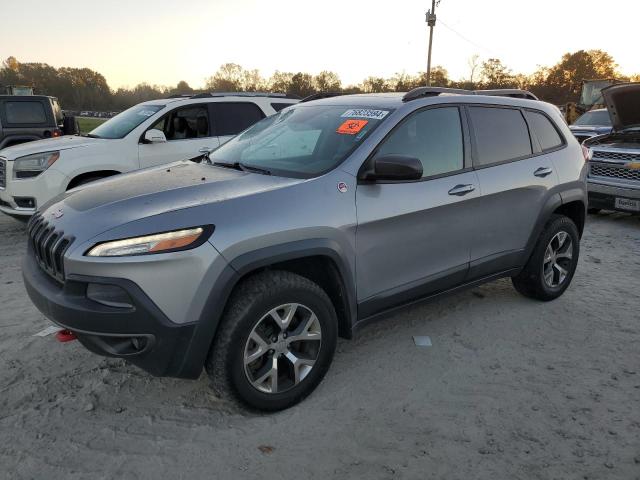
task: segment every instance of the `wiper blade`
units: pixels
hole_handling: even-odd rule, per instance
[[[101,138],[100,136],[90,133],[89,133],[85,135],[86,137],[93,138]]]
[[[213,165],[228,168],[230,168],[246,172],[257,173],[267,175],[271,175],[271,171],[267,169],[245,164],[240,162],[226,163],[228,162],[214,162]]]

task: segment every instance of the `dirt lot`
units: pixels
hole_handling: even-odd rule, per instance
[[[28,300],[21,281],[20,258],[24,250],[24,225],[0,215],[0,478],[86,479],[139,478],[240,478],[493,479],[640,479],[640,219],[621,214],[592,216],[583,239],[580,264],[572,285],[563,297],[552,303],[539,303],[520,297],[506,279],[426,305],[413,307],[361,330],[354,341],[341,341],[332,369],[317,391],[301,405],[276,415],[256,415],[219,402],[210,392],[205,375],[197,382],[154,378],[120,361],[93,356],[76,342],[59,344],[52,337],[40,338],[31,335],[49,325]],[[430,335],[433,347],[416,348],[411,335]]]

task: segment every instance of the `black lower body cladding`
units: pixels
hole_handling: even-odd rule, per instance
[[[43,314],[58,325],[74,332],[83,345],[93,352],[105,356],[125,358],[131,363],[156,376],[170,376],[196,379],[202,371],[203,362],[191,361],[191,345],[196,323],[181,325],[172,323],[135,283],[127,280],[69,275],[63,284],[56,282],[39,267],[32,252],[28,251],[23,261],[23,274],[25,286],[32,301]],[[87,288],[88,284],[99,284],[116,285],[126,292],[131,302],[131,307],[111,307],[87,298]]]

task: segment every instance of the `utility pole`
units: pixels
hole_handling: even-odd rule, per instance
[[[436,3],[440,4],[436,0],[432,0],[432,6],[431,10],[428,10],[426,14],[426,21],[430,29],[428,52],[427,74],[426,85],[429,86],[431,85],[431,80],[430,76],[431,70],[431,62],[432,48],[433,36],[434,28],[436,24],[436,15],[435,13]]]

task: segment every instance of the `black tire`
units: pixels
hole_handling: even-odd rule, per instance
[[[325,292],[317,285],[304,277],[285,271],[265,271],[252,276],[237,286],[230,298],[205,364],[206,371],[212,381],[214,391],[222,398],[233,397],[252,408],[265,411],[275,411],[287,408],[301,401],[314,390],[324,377],[331,363],[337,343],[338,330],[336,313],[331,301]],[[297,384],[284,392],[268,393],[258,390],[250,381],[244,367],[245,346],[254,328],[268,312],[277,307],[289,303],[296,303],[307,307],[317,316],[321,329],[321,340],[315,363],[307,375]]]
[[[525,296],[543,301],[553,300],[561,296],[571,283],[577,264],[579,256],[579,235],[576,225],[570,218],[560,215],[553,215],[547,223],[536,244],[529,260],[520,274],[512,278],[512,282],[516,290]],[[545,281],[543,264],[545,253],[550,242],[560,231],[568,234],[572,242],[572,258],[565,265],[567,273],[563,281],[556,286],[551,286]]]
[[[597,214],[601,212],[601,209],[599,208],[588,208],[587,211],[588,214],[592,214],[593,215]]]

